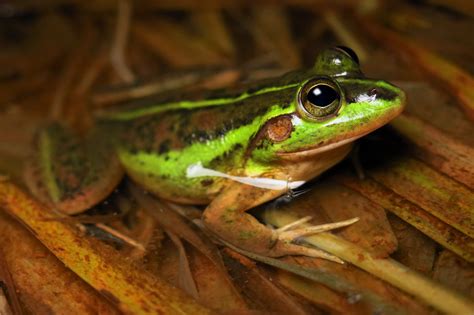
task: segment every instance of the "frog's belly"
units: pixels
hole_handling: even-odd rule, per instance
[[[133,170],[124,166],[127,174],[133,181],[148,191],[159,197],[173,202],[185,204],[201,205],[209,204],[220,191],[225,183],[225,180],[217,178],[211,180],[207,178],[185,178],[181,177],[177,178],[168,177],[162,178]]]
[[[135,163],[127,163],[126,159],[121,161],[129,177],[141,186],[159,197],[175,202],[187,204],[207,204],[212,201],[219,192],[227,185],[232,185],[232,180],[216,177],[208,177],[188,178],[181,175],[176,177],[170,176],[161,176],[156,173],[144,172],[140,169],[134,168]],[[275,165],[276,174],[266,174],[274,178],[309,181],[319,175],[339,162],[351,151],[352,144],[350,143],[331,150],[319,153],[313,156],[306,156],[302,159],[295,161],[284,161],[283,164]],[[282,189],[281,194],[287,192]]]

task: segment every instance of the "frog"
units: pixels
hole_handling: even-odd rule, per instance
[[[294,241],[300,237],[321,229],[317,225],[307,228],[271,229],[249,214],[249,210],[286,194],[290,190],[315,178],[344,159],[350,152],[356,140],[387,124],[402,112],[407,98],[402,90],[386,81],[368,78],[362,73],[357,55],[350,48],[338,46],[324,49],[317,55],[314,65],[305,69],[295,70],[278,77],[243,84],[232,89],[183,92],[179,89],[144,99],[99,110],[94,113],[94,126],[85,135],[78,135],[62,124],[51,123],[40,130],[36,138],[34,155],[26,170],[27,183],[32,193],[41,201],[67,214],[81,213],[99,203],[112,193],[125,175],[148,192],[167,201],[180,204],[203,205],[201,225],[217,239],[245,251],[268,257],[295,255],[321,257],[321,251]]]

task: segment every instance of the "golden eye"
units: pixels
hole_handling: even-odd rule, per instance
[[[342,91],[336,83],[328,78],[317,78],[307,82],[301,89],[298,95],[298,104],[305,117],[315,120],[324,120],[336,115],[343,102],[343,98]]]

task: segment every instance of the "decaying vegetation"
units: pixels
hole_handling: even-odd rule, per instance
[[[290,0],[278,1],[213,0],[133,1],[124,0],[78,1],[70,0],[18,1],[0,2],[0,241],[0,314],[234,313],[239,314],[430,314],[435,313],[468,314],[474,312],[474,78],[474,43],[472,39],[474,8],[469,1],[428,0],[423,2]],[[287,202],[269,203],[253,211],[265,223],[279,227],[309,214],[317,224],[359,217],[359,223],[338,231],[310,236],[306,241],[348,262],[343,265],[328,261],[302,257],[271,259],[254,255],[215,242],[199,228],[200,209],[169,204],[143,192],[127,179],[107,201],[85,213],[70,217],[38,204],[24,188],[22,170],[28,159],[33,133],[46,121],[55,119],[67,122],[83,133],[91,124],[91,110],[177,88],[224,88],[240,82],[274,76],[298,67],[311,65],[318,50],[338,43],[351,47],[358,53],[366,75],[386,79],[405,89],[409,99],[406,111],[389,125],[359,141],[357,169],[347,160],[317,180],[311,190]]]

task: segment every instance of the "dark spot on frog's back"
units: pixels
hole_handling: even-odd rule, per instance
[[[200,143],[207,141],[212,140],[215,138],[213,134],[204,130],[195,129],[195,130],[189,133],[182,136],[183,140],[186,145],[190,145],[196,142],[202,142]]]
[[[162,141],[159,146],[159,150],[158,151],[160,155],[163,154],[168,153],[170,149],[170,142],[172,142],[168,139],[166,139]]]
[[[201,186],[206,187],[211,185],[215,182],[211,179],[206,179],[204,180],[203,180],[199,183],[201,183]]]

